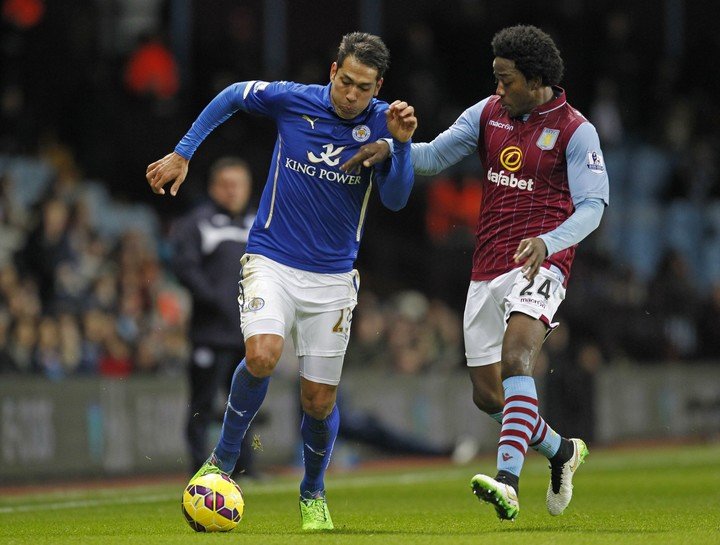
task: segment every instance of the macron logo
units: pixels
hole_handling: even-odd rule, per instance
[[[517,187],[518,189],[523,190],[532,191],[534,186],[534,180],[532,179],[527,180],[523,179],[519,179],[511,172],[509,176],[505,173],[505,169],[498,172],[493,172],[492,166],[488,171],[487,178],[492,183],[499,186],[505,186],[513,188]]]
[[[512,457],[510,454],[506,453],[502,453],[502,457],[503,461],[507,462],[507,461],[511,459]]]
[[[489,125],[502,129],[509,130],[507,131],[511,131],[515,128],[513,126],[509,124],[496,121],[491,119],[488,122]]]

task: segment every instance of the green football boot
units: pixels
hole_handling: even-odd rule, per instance
[[[517,494],[515,488],[486,475],[478,474],[471,479],[471,487],[473,492],[480,501],[486,502],[494,506],[498,518],[502,520],[509,520],[514,521],[519,513],[519,503]]]
[[[190,480],[191,482],[197,478],[209,474],[221,474],[228,475],[217,466],[218,462],[217,458],[213,452],[203,465],[199,469],[193,476]]]
[[[306,498],[300,497],[299,505],[300,509],[302,528],[304,530],[332,530],[334,527],[329,511],[325,497],[311,498]]]

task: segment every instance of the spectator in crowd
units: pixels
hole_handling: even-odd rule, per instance
[[[190,399],[186,436],[190,457],[190,472],[195,473],[206,460],[208,445],[208,429],[211,423],[221,419],[224,408],[217,410],[216,399],[221,392],[224,400],[229,391],[234,370],[246,353],[240,326],[240,313],[237,298],[237,288],[240,277],[240,261],[246,250],[248,232],[255,218],[255,212],[249,207],[252,187],[251,171],[245,161],[234,157],[226,157],[216,161],[211,168],[208,181],[209,202],[195,209],[179,220],[172,235],[174,243],[173,269],[180,282],[190,291],[193,307],[189,330],[192,346],[188,372]],[[252,473],[250,441],[252,434],[248,433],[235,472]]]
[[[47,309],[51,305],[54,294],[56,272],[61,264],[73,262],[76,256],[70,243],[68,232],[70,210],[67,204],[57,199],[49,199],[42,204],[42,214],[40,222],[34,231],[30,233],[23,251],[23,258],[24,270],[35,277],[39,286],[42,304]]]

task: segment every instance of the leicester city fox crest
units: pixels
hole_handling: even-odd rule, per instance
[[[353,128],[352,133],[354,140],[358,142],[363,142],[367,141],[370,137],[371,133],[370,128],[366,125],[359,125]]]

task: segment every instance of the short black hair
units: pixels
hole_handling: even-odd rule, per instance
[[[376,69],[378,73],[377,79],[382,78],[385,72],[389,67],[390,63],[390,54],[388,48],[380,37],[368,33],[360,32],[353,32],[344,35],[339,46],[336,60],[338,67],[342,66],[344,61],[348,56],[352,56],[361,63]]]
[[[247,161],[238,157],[226,156],[218,159],[211,165],[208,177],[208,184],[209,186],[213,185],[221,171],[227,168],[241,168],[247,171],[251,176],[251,170]]]
[[[549,35],[533,25],[517,25],[500,30],[493,38],[491,43],[494,56],[504,58],[515,62],[515,66],[528,80],[539,77],[543,85],[556,85],[560,83],[564,70],[564,64],[557,46]]]

